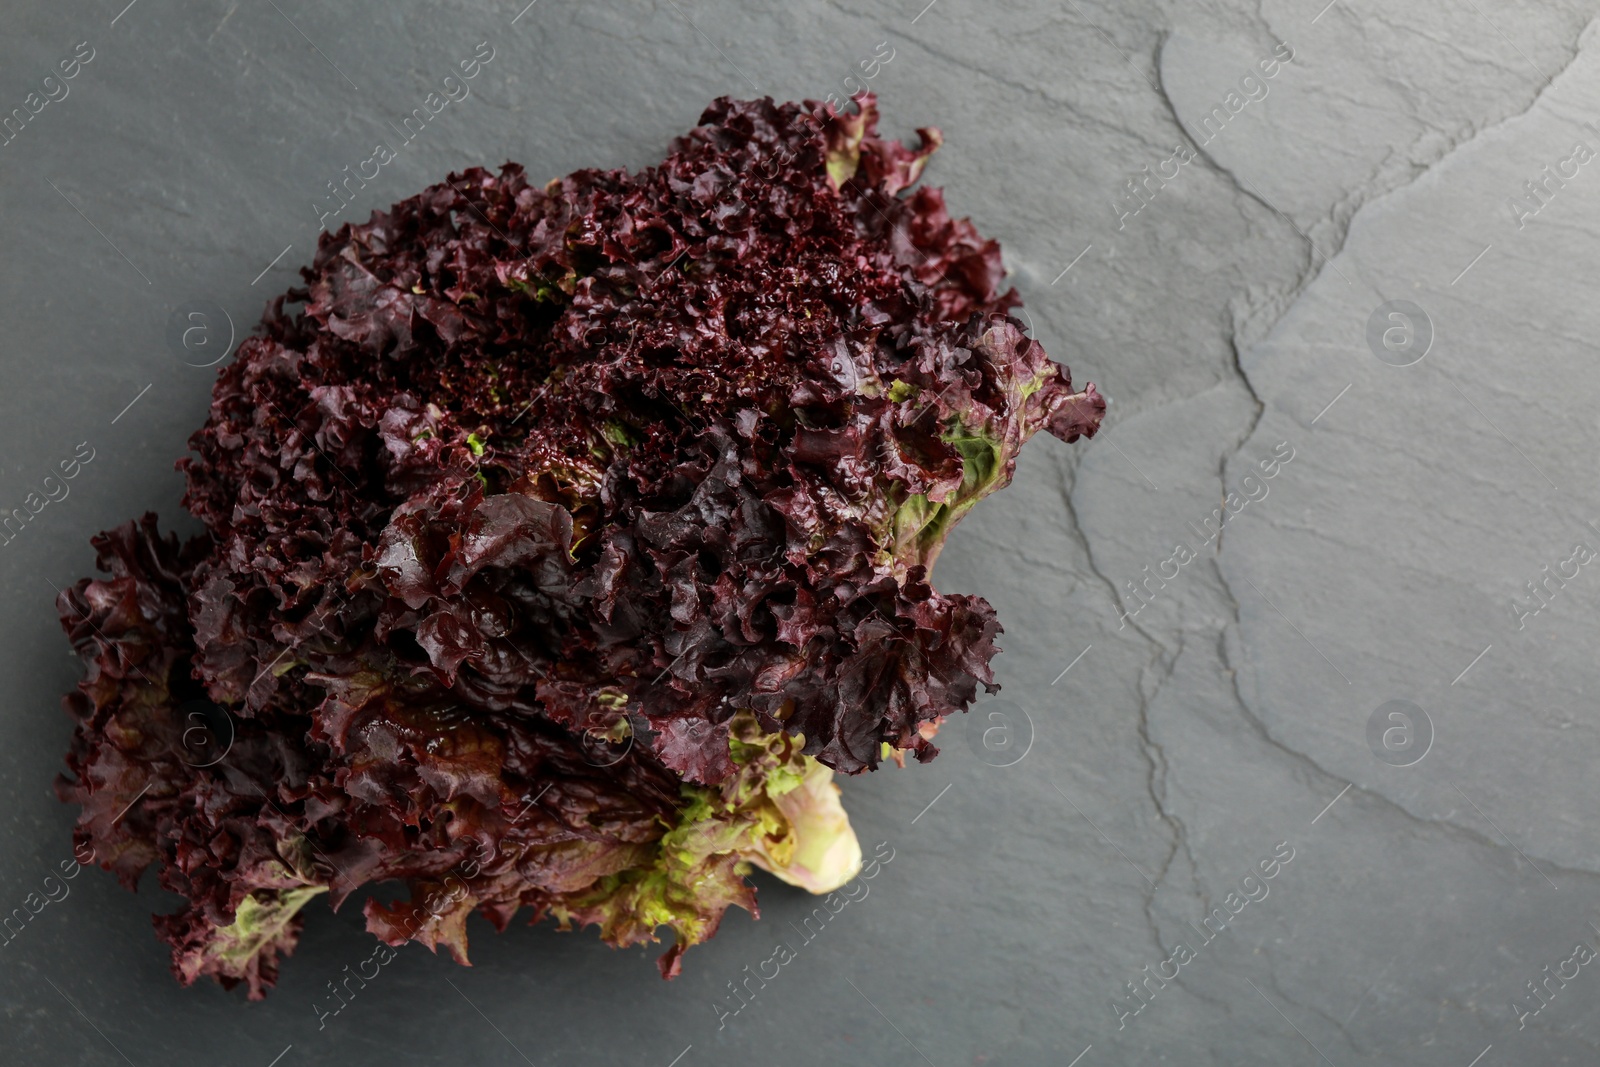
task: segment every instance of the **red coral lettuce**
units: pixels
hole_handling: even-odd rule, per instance
[[[296,939],[303,905],[324,891],[336,907],[361,885],[399,879],[411,900],[366,906],[369,929],[392,945],[415,939],[466,960],[465,917],[475,909],[503,929],[519,910],[597,926],[614,945],[677,934],[662,970],[674,974],[682,947],[710,936],[729,903],[756,910],[745,873],[824,854],[796,841],[803,826],[838,826],[844,815],[801,810],[837,804],[827,769],[858,773],[903,750],[928,760],[935,726],[989,687],[999,621],[982,598],[938,594],[927,574],[951,527],[979,498],[1009,482],[1020,445],[1040,428],[1068,441],[1095,433],[1105,405],[1090,384],[1080,392],[1012,317],[997,245],[947,213],[939,190],[911,187],[941,136],[928,128],[915,149],[877,137],[875,101],[863,96],[856,112],[718,99],[660,165],[638,172],[584,170],[535,188],[518,165],[469,170],[323,240],[301,287],[279,297],[216,384],[208,423],[191,439],[186,505],[207,531],[182,547],[148,516],[96,538],[103,571],[60,596],[60,616],[89,673],[65,704],[78,725],[60,794],[83,807],[76,834],[130,887],[151,863],[187,907],[156,922],[185,983],[205,973],[260,996]],[[786,877],[815,889],[821,875],[792,868]]]

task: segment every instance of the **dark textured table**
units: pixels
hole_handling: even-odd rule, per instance
[[[0,303],[4,316],[0,507],[38,510],[0,544],[5,707],[0,723],[0,916],[0,1062],[96,1064],[873,1064],[987,1065],[1584,1064],[1600,1056],[1596,826],[1600,620],[1600,374],[1595,367],[1600,309],[1600,55],[1591,0],[1515,5],[1502,0],[1262,0],[738,4],[721,0],[314,5],[298,0],[13,5],[0,38]],[[822,98],[858,87],[866,61],[893,135],[936,123],[946,137],[926,176],[1002,245],[1037,338],[1114,400],[1103,435],[1071,447],[1040,437],[1024,453],[1014,485],[969,516],[939,562],[940,587],[987,596],[1005,621],[1002,692],[946,727],[937,761],[844,783],[862,842],[892,857],[841,913],[798,932],[815,901],[764,878],[760,921],[737,911],[668,985],[646,951],[611,951],[590,934],[474,925],[471,970],[409,945],[336,1015],[320,1016],[328,985],[372,952],[358,909],[317,910],[267,1001],[174,983],[147,916],[171,904],[151,885],[132,896],[98,870],[46,881],[70,859],[70,814],[50,792],[70,730],[57,701],[79,675],[53,617],[54,592],[92,569],[88,536],[151,508],[185,531],[173,463],[204,416],[213,373],[168,338],[174,315],[203,311],[223,352],[311,255],[317,234],[470,165],[520,160],[534,177],[653,162],[718,94]],[[470,93],[405,124],[462,60],[477,56]],[[782,939],[795,957],[744,1000],[729,993]],[[347,205],[331,186],[389,156]]]

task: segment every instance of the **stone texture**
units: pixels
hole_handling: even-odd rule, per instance
[[[861,3],[398,3],[355,9],[142,0],[124,12],[40,5],[12,12],[0,48],[0,113],[14,107],[80,39],[97,55],[0,155],[0,305],[6,309],[0,506],[13,507],[82,440],[97,451],[71,491],[0,552],[0,645],[11,696],[0,724],[0,914],[19,906],[68,852],[69,815],[48,793],[68,733],[55,701],[76,676],[53,622],[52,592],[90,567],[87,535],[150,508],[178,516],[175,459],[204,412],[211,374],[179,363],[163,341],[170,310],[201,298],[222,304],[242,332],[312,250],[324,184],[358,161],[480,40],[497,49],[469,100],[449,106],[348,210],[366,212],[463,166],[515,158],[535,173],[648,163],[719,93],[826,96],[886,39],[897,51],[873,83],[894,131],[935,122],[947,137],[927,176],[1003,245],[1037,336],[1114,400],[1104,435],[1087,445],[1032,444],[1010,489],[972,513],[940,560],[939,585],[988,596],[1007,624],[1001,694],[949,727],[937,762],[845,783],[862,840],[896,849],[881,877],[722,1029],[714,1006],[815,903],[768,879],[760,922],[738,915],[665,986],[643,954],[540,928],[476,934],[471,971],[410,948],[322,1030],[310,1003],[370,950],[358,913],[318,914],[267,1003],[174,985],[147,922],[160,894],[129,895],[89,872],[3,946],[0,1004],[16,1062],[225,1062],[279,1064],[677,1063],[1106,1064],[1553,1064],[1594,1062],[1599,981],[1586,967],[1522,1030],[1512,1001],[1597,933],[1595,833],[1600,572],[1585,567],[1520,627],[1513,606],[1581,540],[1600,550],[1594,345],[1600,162],[1547,187],[1537,215],[1507,205],[1583,141],[1599,151],[1600,49],[1593,2],[1274,2]],[[1381,763],[1367,744],[1368,718],[1393,699],[1414,701],[1432,721],[1432,749],[1409,768]],[[1432,347],[1410,367],[1380,362],[1366,337],[1375,310],[1402,299],[1426,312]],[[1283,842],[1295,855],[1210,942],[1195,927]],[[1182,943],[1195,955],[1137,1016],[1126,990]],[[1136,614],[1125,583],[1159,571],[1180,544],[1194,553]],[[984,760],[972,741],[999,724],[1017,747]],[[1294,455],[1269,481],[1245,481],[1285,441]],[[1219,541],[1195,531],[1239,492]],[[1285,42],[1294,55],[1268,78],[1257,64]]]

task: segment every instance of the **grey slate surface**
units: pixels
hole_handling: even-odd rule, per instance
[[[10,112],[82,40],[95,56],[0,154],[0,506],[12,508],[83,441],[95,455],[62,499],[0,551],[0,649],[7,694],[0,731],[0,913],[19,905],[69,851],[70,814],[49,793],[69,731],[56,700],[78,677],[52,616],[53,591],[90,570],[88,535],[151,508],[178,520],[176,458],[203,417],[212,371],[184,366],[164,341],[172,310],[213,300],[243,333],[312,251],[325,183],[352,167],[481,40],[496,50],[468,100],[450,105],[347,210],[366,214],[461,167],[517,159],[536,175],[652,162],[717,94],[824,97],[888,40],[895,56],[874,79],[892,133],[933,122],[947,137],[927,176],[1003,247],[1038,338],[1115,401],[1095,442],[1030,444],[1011,488],[968,517],[939,562],[940,587],[987,596],[1006,623],[1000,694],[948,728],[937,762],[846,782],[846,801],[863,841],[895,849],[881,876],[722,1028],[715,1006],[812,905],[768,879],[759,922],[736,912],[669,986],[642,953],[543,928],[475,929],[471,971],[411,946],[322,1030],[312,1003],[371,947],[357,911],[316,915],[266,1003],[172,982],[147,917],[165,901],[89,872],[0,949],[0,1062],[110,1064],[903,1064],[961,1065],[1586,1064],[1600,1059],[1600,978],[1582,965],[1535,1016],[1527,984],[1600,939],[1595,825],[1600,568],[1584,567],[1543,605],[1525,587],[1600,538],[1599,370],[1600,162],[1576,163],[1575,144],[1599,148],[1600,36],[1594,2],[1275,0],[737,4],[720,0],[348,4],[73,0],[8,8],[0,41],[0,112]],[[1427,753],[1379,760],[1368,720],[1395,699],[1426,713]],[[1262,861],[1293,849],[1292,857],[1210,941],[1195,928]],[[1193,955],[1136,1016],[1126,989],[1182,945]],[[1377,319],[1398,350],[1368,345],[1369,321],[1395,300],[1416,305],[1408,320]],[[998,722],[1014,729],[1007,753],[967,743]],[[1141,608],[1124,584],[1172,567]],[[1283,443],[1294,456],[1264,480],[1257,465]],[[1220,508],[1233,513],[1216,541],[1196,530]],[[1266,78],[1257,64],[1285,43],[1293,56]],[[1122,196],[1149,173],[1146,207]]]

